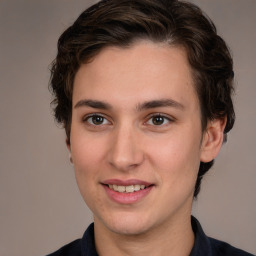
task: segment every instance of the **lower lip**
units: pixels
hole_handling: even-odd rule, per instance
[[[112,200],[120,204],[132,204],[140,201],[144,198],[149,194],[153,187],[153,186],[148,187],[142,190],[137,191],[129,193],[121,193],[109,188],[108,186],[104,185],[103,186],[107,194],[110,198]]]

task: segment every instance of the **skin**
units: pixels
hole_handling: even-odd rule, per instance
[[[90,63],[82,65],[78,71],[74,80],[71,132],[69,148],[74,166],[77,182],[81,193],[86,203],[93,213],[95,224],[95,241],[98,255],[189,255],[194,243],[194,237],[190,222],[190,218],[195,184],[200,161],[207,162],[215,158],[219,151],[222,143],[225,120],[215,120],[208,123],[206,130],[202,132],[200,107],[194,87],[191,70],[184,49],[145,41],[141,41],[126,49],[111,47],[103,49]],[[145,181],[152,184],[152,188],[148,194],[140,200],[130,204],[121,204],[114,201],[108,196],[102,183],[109,179],[118,179],[123,180],[136,179]],[[90,116],[94,114],[98,115],[98,123],[96,118]],[[160,104],[144,104],[156,101]]]

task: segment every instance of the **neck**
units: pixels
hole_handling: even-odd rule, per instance
[[[186,217],[176,219],[158,226],[145,233],[133,235],[128,235],[118,234],[111,231],[95,217],[95,240],[97,252],[101,256],[135,256],[133,255],[139,256],[154,255],[158,256],[167,255],[188,256],[193,248],[194,240],[194,235],[191,224],[190,212]]]

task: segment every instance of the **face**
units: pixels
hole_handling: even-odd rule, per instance
[[[161,226],[165,227],[171,223],[190,215],[194,189],[200,162],[204,155],[205,138],[201,129],[200,108],[187,58],[183,49],[143,41],[135,44],[127,49],[111,47],[102,50],[91,63],[82,65],[75,77],[73,95],[73,104],[70,143],[69,147],[72,157],[78,186],[85,201],[94,214],[95,224],[110,231],[122,234],[137,234],[147,232]]]

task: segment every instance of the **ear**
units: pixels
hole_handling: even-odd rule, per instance
[[[223,134],[226,124],[226,117],[222,119],[216,119],[209,121],[208,122],[207,127],[203,135],[203,137],[201,147],[201,156],[200,158],[201,162],[209,162],[216,158],[221,148],[223,141],[224,136]]]
[[[66,145],[69,152],[69,158],[71,163],[73,163],[72,155],[71,152],[71,148],[70,139],[66,138]]]
[[[69,152],[71,153],[71,148],[70,139],[66,138],[66,142],[65,140],[66,144],[67,147]]]

